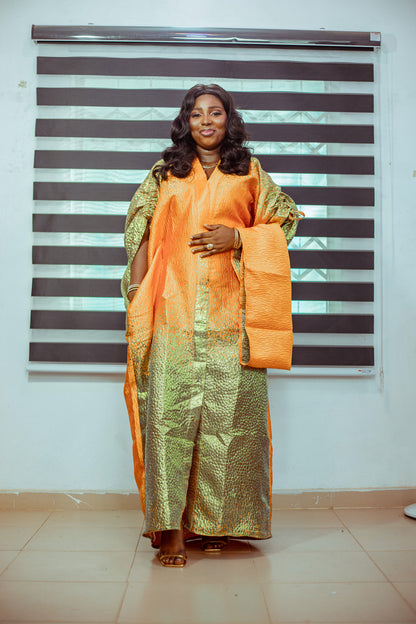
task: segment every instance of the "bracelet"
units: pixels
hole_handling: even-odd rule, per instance
[[[242,246],[242,242],[240,234],[237,228],[234,228],[234,231],[235,235],[233,247],[234,249],[238,249]]]
[[[127,294],[128,294],[133,291],[138,289],[139,288],[141,283],[137,283],[139,284],[132,284],[128,287]]]

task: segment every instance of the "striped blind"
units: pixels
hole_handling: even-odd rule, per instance
[[[308,217],[299,224],[297,235],[290,246],[293,296],[294,347],[292,372],[323,371],[332,374],[372,374],[374,367],[374,226],[375,219],[374,146],[375,51],[272,49],[236,49],[176,46],[83,45],[67,44],[39,44],[37,104],[33,230],[34,234],[30,361],[31,370],[72,370],[119,370],[127,355],[124,334],[125,313],[119,285],[126,261],[123,245],[124,220],[130,198],[169,142],[170,126],[186,90],[198,82],[215,82],[231,91],[247,125],[253,150],[264,168]]]

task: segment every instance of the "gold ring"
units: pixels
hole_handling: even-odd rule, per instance
[[[206,245],[206,249],[208,250],[212,250],[214,246],[214,245],[210,243]]]

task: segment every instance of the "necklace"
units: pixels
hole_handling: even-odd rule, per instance
[[[200,161],[201,165],[203,169],[211,169],[216,167],[220,161],[219,159],[216,163],[210,165],[207,163],[204,164],[203,161]]]

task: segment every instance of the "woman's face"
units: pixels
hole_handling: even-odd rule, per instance
[[[217,150],[225,140],[227,116],[222,103],[220,99],[213,95],[209,94],[205,94],[196,98],[193,110],[191,112],[189,120],[190,131],[193,139],[198,147],[208,151]]]

